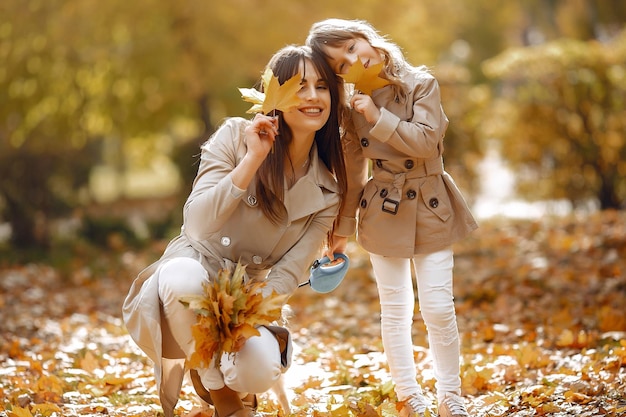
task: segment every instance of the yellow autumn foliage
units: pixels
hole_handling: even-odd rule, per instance
[[[364,94],[371,95],[373,90],[381,88],[389,84],[388,80],[384,79],[379,76],[383,66],[383,62],[378,64],[369,66],[365,68],[359,57],[346,74],[341,74],[342,77],[346,82],[354,84],[354,88]]]
[[[296,95],[300,89],[301,75],[298,73],[286,81],[281,85],[271,69],[267,68],[262,77],[263,93],[253,88],[239,88],[243,100],[254,104],[251,108],[247,110],[247,113],[256,113],[261,112],[268,115],[271,111],[277,110],[285,112],[298,105],[302,100]]]

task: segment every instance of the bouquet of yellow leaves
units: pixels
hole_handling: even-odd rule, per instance
[[[260,335],[257,326],[267,325],[281,318],[282,307],[288,296],[273,292],[270,296],[264,297],[260,290],[267,283],[263,282],[244,282],[245,266],[238,263],[233,271],[225,269],[220,270],[216,278],[204,285],[204,294],[181,297],[180,302],[197,314],[197,321],[192,327],[192,333],[195,343],[195,351],[189,359],[189,364],[192,368],[207,367],[215,356],[216,366],[219,366],[223,352],[234,353],[240,351],[248,338]]]

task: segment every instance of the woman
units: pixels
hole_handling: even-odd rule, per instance
[[[380,67],[381,88],[373,88],[370,95],[356,90],[350,99],[351,116],[346,125],[346,158],[349,181],[345,204],[341,211],[329,253],[344,252],[347,238],[357,230],[358,241],[369,253],[379,293],[383,344],[400,406],[400,417],[424,417],[430,405],[417,382],[412,343],[412,325],[415,302],[411,270],[411,263],[416,275],[420,311],[428,330],[429,345],[433,357],[440,417],[467,417],[468,413],[461,393],[459,336],[453,297],[453,244],[478,227],[454,181],[443,167],[443,139],[449,122],[442,108],[437,80],[425,67],[409,65],[398,46],[379,33],[366,21],[336,19],[329,19],[313,24],[306,43],[323,56],[337,74],[348,74],[353,64],[361,65],[366,69]],[[370,160],[372,165],[370,178],[368,166]]]
[[[219,270],[240,262],[245,265],[249,280],[265,280],[264,293],[291,294],[308,275],[309,267],[319,253],[338,212],[346,182],[339,130],[341,100],[337,77],[321,58],[314,57],[308,47],[288,46],[277,52],[267,65],[282,84],[296,74],[300,77],[299,104],[283,112],[272,110],[271,115],[257,114],[253,120],[229,118],[203,146],[198,174],[184,208],[184,219],[180,235],[171,241],[160,260],[141,272],[133,284],[124,304],[124,319],[130,335],[154,362],[161,403],[166,417],[173,416],[184,374],[184,359],[190,357],[194,349],[190,328],[196,321],[194,313],[179,302],[180,296],[203,293],[202,284],[216,276]],[[274,384],[288,365],[281,361],[281,351],[273,334],[260,327],[261,336],[249,338],[242,350],[229,360],[223,360],[220,368],[210,367],[195,370],[209,393],[219,417],[251,415],[240,400],[248,393],[264,392]]]

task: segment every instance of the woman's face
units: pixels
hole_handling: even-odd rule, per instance
[[[364,38],[357,37],[346,41],[338,46],[324,46],[325,51],[330,58],[329,64],[337,74],[346,74],[359,57],[365,68],[382,62],[382,58],[379,52]]]
[[[294,137],[301,134],[310,135],[321,129],[326,123],[329,117],[331,109],[331,96],[329,88],[325,80],[321,79],[319,75],[311,61],[307,59],[300,65],[301,87],[297,95],[301,99],[301,103],[287,112],[283,113],[283,118],[292,131]]]

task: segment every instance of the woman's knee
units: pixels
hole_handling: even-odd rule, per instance
[[[259,327],[260,336],[254,336],[247,340],[242,350],[235,355],[222,357],[221,369],[223,373],[225,384],[235,391],[255,393],[260,393],[269,390],[278,380],[282,374],[281,354],[278,342],[273,334],[264,327]]]
[[[171,259],[164,262],[159,268],[156,273],[159,281],[159,292],[162,300],[172,297],[176,297],[186,294],[195,294],[202,293],[203,289],[202,283],[208,279],[208,274],[202,265],[197,261],[191,258],[181,257]]]

